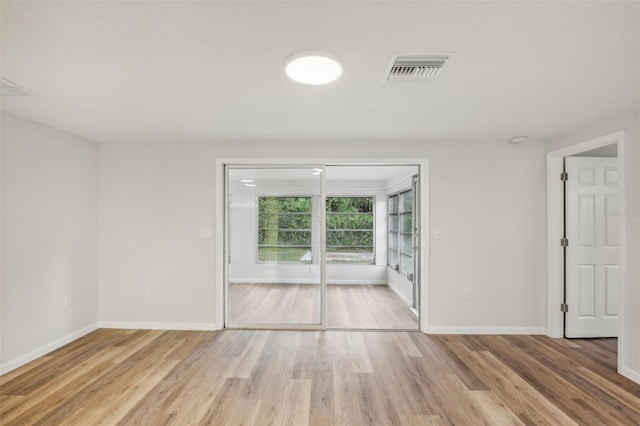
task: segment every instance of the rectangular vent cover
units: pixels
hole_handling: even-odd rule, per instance
[[[408,55],[394,55],[388,68],[383,81],[406,80],[419,80],[437,77],[449,56]]]
[[[30,94],[27,90],[17,84],[3,78],[0,78],[0,96],[26,96]]]

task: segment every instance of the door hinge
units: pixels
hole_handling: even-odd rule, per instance
[[[561,247],[568,247],[568,243],[569,243],[567,238],[562,238],[561,241]]]
[[[561,181],[563,181],[563,182],[568,180],[568,173],[566,172],[562,172],[561,175]]]
[[[560,307],[561,308],[561,312],[566,313],[568,312],[568,304],[564,303],[562,303]]]

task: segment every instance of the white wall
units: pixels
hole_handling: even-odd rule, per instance
[[[431,156],[431,213],[430,276],[433,284],[430,293],[430,325],[443,326],[443,330],[482,332],[483,327],[494,328],[504,332],[543,332],[546,324],[545,316],[546,240],[545,235],[545,184],[543,146],[533,141],[527,144],[515,146],[500,142],[478,146],[467,144],[450,145]],[[433,240],[433,231],[436,227],[442,231],[442,240]],[[464,288],[471,288],[472,300],[463,300]]]
[[[1,331],[0,372],[14,368],[63,344],[96,327],[98,318],[97,223],[98,171],[98,144],[49,127],[2,112],[2,191],[1,216],[2,220]],[[64,307],[65,296],[71,296],[72,306]]]
[[[608,120],[589,124],[580,129],[574,130],[558,136],[548,141],[546,145],[547,151],[552,151],[571,145],[621,130],[625,132],[624,152],[625,193],[626,212],[620,217],[625,221],[626,232],[626,248],[625,269],[622,276],[623,288],[623,319],[621,324],[620,357],[619,371],[636,381],[640,383],[640,167],[640,120],[638,111],[633,111]]]
[[[107,321],[208,324],[215,319],[215,240],[199,239],[200,226],[213,226],[215,211],[215,158],[337,158],[361,158],[364,151],[370,159],[430,157],[430,226],[443,229],[443,240],[431,241],[430,258],[429,321],[430,331],[544,332],[546,317],[545,159],[544,145],[533,142],[518,146],[509,145],[503,141],[438,142],[326,142],[321,144],[298,142],[258,142],[225,143],[125,144],[102,144],[100,161],[100,318]],[[465,287],[473,288],[473,300],[462,300]],[[150,287],[150,296],[143,296],[140,289],[145,286]]]
[[[214,304],[214,239],[200,239],[201,227],[214,228],[215,175],[211,144],[177,144],[160,145],[150,144],[118,145],[100,144],[100,157],[99,249],[100,257],[100,318],[105,326],[176,328],[214,328],[215,309]]]

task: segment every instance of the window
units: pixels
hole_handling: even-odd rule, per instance
[[[400,272],[407,274],[413,274],[413,268],[413,191],[409,190],[400,194],[399,211],[399,234]]]
[[[374,263],[374,197],[326,197],[326,252],[327,262],[338,263]]]
[[[312,259],[312,232],[313,226],[312,201],[311,197],[258,197],[258,262],[299,262],[310,263]],[[327,262],[338,263],[374,263],[374,197],[326,197],[326,232]]]
[[[413,273],[413,241],[414,229],[413,206],[413,190],[411,189],[393,195],[388,198],[388,218],[389,222],[388,227],[389,231],[388,248],[388,265],[406,275]]]
[[[258,260],[265,262],[299,262],[310,263],[312,259],[311,253],[312,241],[312,202],[311,197],[258,197]]]
[[[399,194],[388,197],[388,218],[389,222],[388,227],[389,231],[388,246],[388,265],[395,269],[399,263],[398,256],[398,248],[399,214]]]

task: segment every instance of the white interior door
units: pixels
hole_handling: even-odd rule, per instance
[[[618,316],[620,300],[620,278],[618,262],[618,220],[618,175],[616,158],[567,157],[565,161],[565,170],[568,175],[565,194],[566,212],[566,237],[568,241],[565,266],[566,274],[566,302],[569,308],[566,314],[565,337],[617,337],[619,325]]]

